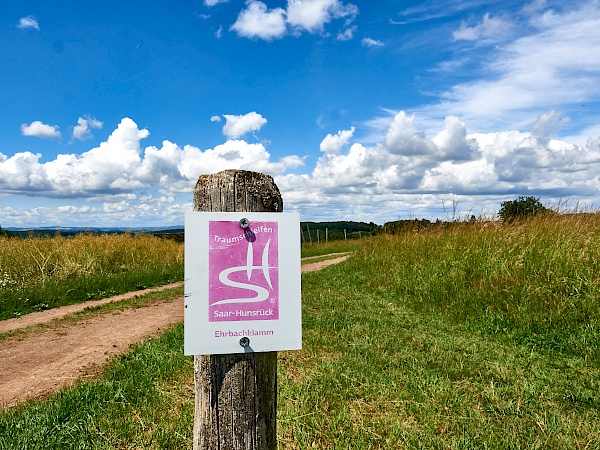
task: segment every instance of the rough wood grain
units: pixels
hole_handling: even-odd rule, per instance
[[[194,423],[194,449],[203,450],[276,450],[277,352],[200,356],[194,356],[194,369],[196,396],[196,409]],[[200,176],[194,191],[194,210],[214,212],[280,212],[284,208],[279,190],[270,176],[259,173],[239,170],[227,170],[216,174]]]

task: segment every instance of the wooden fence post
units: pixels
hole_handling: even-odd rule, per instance
[[[274,450],[277,446],[276,430],[277,368],[277,352],[219,355],[198,355],[194,357],[195,409],[193,450]],[[194,210],[213,212],[280,212],[283,208],[283,202],[278,188],[271,177],[260,173],[237,170],[227,170],[214,174],[200,176],[194,191]]]

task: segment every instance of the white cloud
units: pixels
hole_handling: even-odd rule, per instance
[[[361,42],[362,46],[367,47],[380,47],[384,46],[384,43],[378,40],[373,39],[368,37],[364,38],[363,38]]]
[[[477,41],[483,39],[492,39],[505,36],[510,32],[513,27],[512,23],[506,20],[499,18],[490,18],[490,14],[486,12],[482,22],[472,27],[467,26],[465,22],[462,23],[460,28],[452,33],[453,37],[456,40]]]
[[[212,7],[222,3],[227,3],[230,1],[228,0],[204,0],[204,2],[205,6],[210,7]]]
[[[252,0],[247,3],[247,8],[240,12],[236,21],[230,29],[237,32],[241,36],[249,38],[259,38],[268,41],[280,38],[284,36],[286,32],[285,11],[281,8],[276,8],[272,10],[267,10],[266,4],[260,1]]]
[[[556,200],[574,195],[579,199],[598,198],[600,191],[600,180],[597,175],[600,168],[600,137],[583,147],[550,138],[550,133],[546,133],[510,131],[468,135],[465,124],[456,117],[447,116],[442,129],[431,138],[416,127],[416,117],[401,111],[388,124],[385,141],[369,146],[351,142],[353,136],[348,129],[326,137],[321,144],[322,155],[310,174],[277,176],[276,181],[283,192],[290,192],[287,205],[298,210],[324,209],[339,219],[364,216],[371,220],[394,220],[390,213],[395,207],[404,208],[413,216],[421,214],[428,217],[445,202],[451,204],[458,200],[470,202],[469,211],[491,215],[497,211],[500,203],[513,195],[530,194]],[[553,130],[554,124],[563,120],[558,113],[551,112],[540,117],[541,131]]]
[[[555,110],[552,110],[539,116],[534,126],[534,135],[540,140],[547,141],[558,133],[562,127],[571,120],[562,113]]]
[[[158,185],[167,192],[190,192],[199,175],[227,169],[242,169],[258,171],[274,175],[283,173],[289,168],[301,167],[304,163],[302,158],[290,154],[274,162],[263,144],[253,144],[240,140],[229,140],[213,149],[202,150],[189,144],[182,147],[165,140],[160,148],[152,146],[143,149],[139,143],[149,135],[148,130],[139,128],[133,120],[124,117],[106,141],[82,154],[60,154],[52,161],[40,163],[41,155],[23,151],[10,157],[0,154],[0,193],[30,193],[41,196],[58,197],[87,198],[106,194],[111,196],[121,193],[154,188]],[[230,116],[230,125],[240,133],[259,129],[267,121],[258,114],[251,113],[244,116]]]
[[[344,29],[338,33],[338,40],[351,40],[357,28],[351,25],[359,11],[356,5],[349,3],[344,4],[339,0],[288,0],[286,9],[280,8],[268,9],[266,4],[258,0],[247,0],[246,8],[240,12],[235,23],[229,28],[240,36],[252,39],[262,39],[268,41],[281,38],[288,34],[288,25],[291,29],[292,34],[297,35],[304,31],[311,33],[323,33],[325,25],[336,19],[345,19]]]
[[[49,125],[45,124],[40,121],[35,121],[28,125],[24,123],[21,126],[21,134],[24,136],[30,136],[47,139],[59,138],[61,134],[58,126],[54,125]]]
[[[320,145],[320,150],[325,153],[330,154],[339,154],[344,146],[346,146],[348,142],[352,137],[356,128],[352,126],[350,130],[340,130],[336,135],[328,134],[323,140]]]
[[[344,30],[339,32],[337,36],[337,40],[342,41],[352,40],[358,28],[357,26],[350,26]]]
[[[355,127],[326,135],[320,144],[321,154],[313,168],[305,173],[292,174],[287,171],[304,166],[304,159],[292,154],[274,161],[263,144],[231,139],[206,151],[191,145],[180,146],[170,141],[143,149],[140,144],[150,133],[126,117],[102,144],[80,155],[59,155],[54,161],[40,163],[41,155],[28,152],[18,153],[10,157],[0,154],[0,193],[86,199],[88,210],[84,211],[72,201],[54,208],[17,209],[8,207],[0,208],[0,222],[21,223],[61,224],[64,220],[100,223],[150,223],[154,220],[181,224],[183,210],[190,208],[191,193],[199,175],[230,169],[245,169],[271,174],[284,195],[287,210],[296,210],[314,220],[347,219],[382,222],[399,218],[402,214],[430,218],[444,216],[444,206],[462,202],[469,212],[491,214],[498,210],[500,202],[522,194],[541,196],[546,203],[552,199],[575,197],[584,202],[600,198],[600,137],[589,140],[584,147],[556,139],[553,135],[566,118],[554,110],[540,115],[533,131],[507,131],[469,134],[465,123],[455,116],[448,116],[434,133],[426,133],[420,127],[419,116],[401,111],[387,121],[386,132],[373,145],[355,142]],[[187,195],[183,204],[180,195]]]
[[[523,8],[523,13],[530,15],[540,11],[546,8],[547,4],[547,0],[534,0],[529,3],[524,5]]]
[[[471,81],[454,85],[440,94],[441,102],[412,110],[425,122],[430,122],[433,126],[449,114],[459,117],[473,130],[480,132],[491,132],[500,129],[531,129],[540,112],[556,109],[566,110],[597,99],[600,95],[600,84],[597,77],[600,69],[600,23],[600,7],[596,1],[577,10],[560,13],[549,11],[532,19],[535,28],[527,27],[527,34],[494,48],[487,48],[481,58],[483,62],[474,70],[481,75]]]
[[[72,138],[81,141],[89,139],[93,137],[91,129],[102,129],[103,123],[94,118],[89,117],[85,118],[79,117],[76,126],[74,126],[72,134]]]
[[[223,115],[226,121],[225,125],[223,127],[223,134],[229,138],[234,139],[238,138],[247,133],[260,130],[268,121],[261,115],[255,112],[251,112],[244,115]]]
[[[323,30],[324,25],[334,19],[345,17],[355,17],[358,13],[358,8],[352,4],[344,4],[338,0],[288,0],[287,15],[287,21],[293,28],[300,28],[312,33],[315,33]]]
[[[391,153],[400,154],[407,156],[413,156],[418,155],[423,156],[432,154],[434,151],[434,143],[430,140],[426,138],[424,133],[417,130],[414,124],[415,116],[408,116],[404,111],[400,111],[394,118],[387,131],[385,143],[387,148]]]
[[[211,116],[210,121],[213,122],[219,122],[221,121],[221,117],[217,115],[213,115],[215,116]]]
[[[454,116],[449,116],[445,118],[445,128],[432,139],[438,150],[437,155],[438,160],[440,159],[452,161],[468,161],[473,159],[477,156],[478,144],[476,140],[467,137],[466,125]]]
[[[223,28],[224,27],[220,26],[219,27],[215,33],[215,37],[218,39],[221,39],[222,37],[223,32]]]
[[[40,29],[39,26],[37,19],[33,16],[30,16],[32,15],[21,18],[19,21],[17,28],[24,29],[32,28],[38,30]]]

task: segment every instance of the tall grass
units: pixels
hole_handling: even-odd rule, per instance
[[[476,330],[489,334],[501,334],[538,347],[548,348],[596,358],[600,357],[600,214],[578,214],[574,215],[550,215],[509,224],[491,222],[453,225],[390,237],[385,237],[361,248],[356,259],[350,263],[365,289],[383,297],[398,299],[415,310],[446,314]]]
[[[61,236],[19,239],[0,237],[0,320],[33,311],[137,289],[144,287],[183,279],[183,245],[171,240],[164,240],[147,234],[119,234],[103,235],[79,234],[72,237]]]
[[[549,217],[506,225],[494,223],[462,224],[362,241],[352,258],[341,264],[303,275],[303,351],[279,352],[278,436],[280,449],[594,449],[600,449],[600,360],[598,352],[598,293],[600,222],[596,215]],[[0,414],[0,448],[131,448],[190,449],[193,417],[193,366],[190,358],[182,357],[183,328],[177,326],[158,340],[141,345],[112,364],[101,379],[63,392],[42,403],[31,403]]]

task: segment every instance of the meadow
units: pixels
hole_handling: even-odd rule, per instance
[[[0,320],[19,316],[27,313],[114,295],[172,282],[183,280],[183,244],[167,239],[161,239],[149,234],[126,234],[80,234],[73,236],[34,237],[21,239],[0,236]]]
[[[303,257],[353,249],[353,256],[344,263],[302,276],[303,304],[303,351],[279,352],[278,381],[278,433],[280,449],[474,449],[600,449],[600,216],[596,214],[546,215],[509,224],[486,221],[471,223],[447,223],[437,227],[335,244],[324,250],[315,245],[304,248]],[[116,358],[98,379],[58,393],[43,402],[30,402],[0,413],[0,448],[79,449],[124,449],[131,448],[178,449],[191,448],[194,393],[192,359],[183,355],[183,326],[178,326]]]

